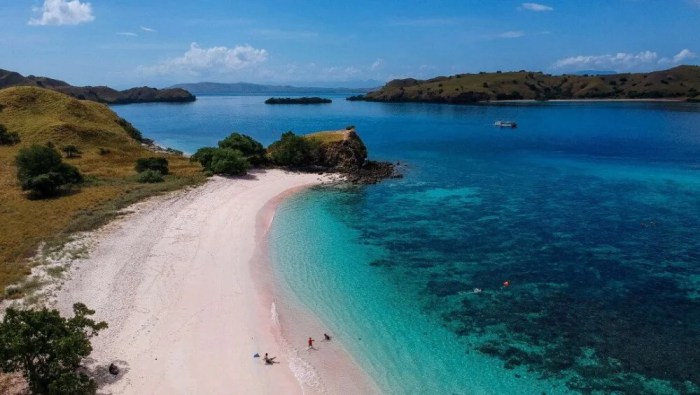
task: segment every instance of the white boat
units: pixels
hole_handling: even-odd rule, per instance
[[[496,121],[494,124],[494,126],[499,127],[504,127],[517,128],[517,123],[513,121]]]

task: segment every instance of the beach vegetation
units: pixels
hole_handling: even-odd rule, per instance
[[[89,317],[95,313],[80,302],[73,305],[74,316],[70,318],[62,317],[57,310],[49,310],[45,308],[38,310],[18,310],[8,308],[0,325],[0,369],[4,372],[21,372],[33,394],[94,394],[98,388],[96,382],[84,373],[79,371],[80,364],[92,351],[90,339],[108,326],[106,322],[97,322]]]
[[[169,164],[167,158],[161,157],[149,157],[145,158],[139,158],[136,160],[135,169],[139,174],[147,170],[157,171],[163,175],[169,174]]]
[[[138,174],[137,181],[141,183],[157,183],[165,181],[163,175],[159,170],[146,169]]]
[[[252,166],[257,166],[262,165],[265,161],[265,149],[262,144],[251,137],[250,136],[234,132],[224,139],[218,142],[219,148],[227,148],[237,150],[241,153]]]
[[[240,176],[246,174],[251,165],[245,157],[239,150],[228,148],[218,148],[213,154],[211,160],[210,169],[213,173],[218,174]]]
[[[315,164],[319,159],[321,154],[320,149],[321,144],[318,140],[305,138],[297,135],[291,131],[282,134],[280,139],[272,144],[268,148],[268,153],[272,162],[276,165],[280,166],[295,167],[301,167]]]
[[[318,97],[311,97],[289,98],[281,98],[272,97],[266,100],[265,99],[265,104],[327,104],[332,103],[332,100],[330,99]]]
[[[59,153],[48,146],[33,145],[30,147],[21,149],[16,157],[15,162],[17,169],[17,177],[21,185],[22,190],[30,190],[35,197],[47,197],[56,195],[63,187],[78,184],[83,181],[83,177],[77,168],[71,165],[64,163]]]

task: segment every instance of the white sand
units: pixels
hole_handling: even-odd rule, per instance
[[[228,179],[216,177],[201,187],[140,203],[130,208],[132,213],[101,230],[96,247],[87,259],[77,262],[57,298],[57,307],[64,313],[70,313],[72,304],[81,301],[96,311],[95,319],[108,321],[109,327],[94,339],[91,368],[101,377],[100,393],[129,394],[262,394],[335,393],[334,381],[341,380],[344,393],[376,392],[369,380],[342,350],[329,355],[331,371],[344,377],[327,377],[329,369],[319,366],[320,354],[315,354],[312,364],[298,358],[300,345],[284,339],[281,329],[271,313],[273,291],[269,276],[261,276],[266,245],[264,237],[277,204],[283,196],[301,188],[321,183],[324,179],[317,175],[287,173],[279,170],[258,171],[245,179]],[[302,365],[309,369],[308,374],[317,378],[314,385],[300,384],[291,369]],[[278,365],[267,366],[253,354],[277,356]],[[123,371],[115,379],[103,370],[114,361]]]

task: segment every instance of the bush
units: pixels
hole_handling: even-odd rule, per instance
[[[311,141],[301,136],[296,136],[291,130],[282,135],[280,140],[271,144],[268,150],[272,161],[277,165],[282,166],[297,167],[301,167],[315,164],[320,156],[320,144],[315,141]]]
[[[154,183],[163,182],[164,180],[162,173],[156,170],[146,169],[138,174],[137,181],[141,183]]]
[[[4,372],[21,372],[27,381],[32,394],[95,394],[98,385],[85,374],[78,371],[82,360],[90,354],[92,350],[90,339],[108,326],[106,322],[96,322],[88,317],[95,313],[80,302],[73,305],[74,317],[68,319],[60,316],[58,310],[28,310],[20,311],[9,307],[0,326],[0,370]]]
[[[135,170],[140,173],[149,170],[159,171],[162,175],[167,175],[169,172],[169,167],[167,158],[157,157],[150,157],[148,158],[140,158],[136,160]]]
[[[63,146],[61,150],[65,153],[67,158],[72,158],[78,156],[82,153],[75,145],[65,145],[67,146]]]
[[[50,196],[54,195],[64,186],[81,183],[84,179],[76,167],[62,162],[60,154],[52,148],[46,146],[32,145],[31,147],[21,149],[16,157],[15,162],[18,169],[17,176],[23,190],[29,190],[40,196]]]
[[[131,123],[126,120],[122,118],[118,118],[116,121],[126,132],[130,137],[139,142],[145,142],[143,137],[140,131],[134,127]]]
[[[219,148],[228,148],[240,151],[243,155],[250,163],[251,165],[255,166],[263,164],[265,159],[265,150],[261,143],[246,135],[234,132],[223,140],[219,141],[218,144]]]
[[[17,132],[8,132],[4,125],[0,124],[0,145],[12,145],[16,144],[20,142],[20,138]]]
[[[211,162],[215,152],[219,149],[218,148],[212,147],[204,147],[197,150],[195,154],[191,156],[190,160],[199,162],[205,169],[211,169]]]
[[[228,148],[219,148],[221,149],[216,149],[211,159],[211,162],[209,170],[216,174],[237,175],[245,175],[250,167],[250,163],[246,159],[240,151]]]

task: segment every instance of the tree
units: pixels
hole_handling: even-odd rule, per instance
[[[17,176],[21,186],[22,190],[29,190],[39,196],[50,196],[54,195],[63,187],[81,183],[84,179],[76,167],[62,162],[60,154],[54,149],[47,146],[33,145],[31,147],[21,149],[15,159],[15,163],[18,169]]]
[[[0,369],[4,372],[21,372],[28,382],[32,392],[38,394],[95,394],[97,387],[96,383],[86,375],[77,371],[83,358],[87,357],[92,351],[90,339],[108,326],[106,322],[96,322],[88,317],[95,313],[80,302],[73,305],[74,317],[68,319],[60,316],[58,311],[44,308],[40,310],[16,310],[8,307],[3,321],[0,325]]]
[[[215,152],[219,149],[218,148],[212,147],[204,147],[197,150],[194,155],[191,156],[190,160],[199,162],[206,170],[211,170],[211,162]]]
[[[12,145],[16,144],[20,142],[20,139],[18,133],[14,132],[8,132],[4,125],[0,124],[0,145]]]
[[[228,148],[237,150],[241,152],[245,158],[249,161],[251,165],[256,166],[263,164],[265,159],[265,150],[261,143],[246,135],[234,132],[224,139],[218,142],[219,148]]]
[[[212,157],[209,170],[217,174],[236,175],[245,175],[250,167],[250,163],[246,159],[240,151],[228,148],[220,148],[215,151]]]
[[[74,145],[67,145],[62,147],[62,151],[65,153],[67,158],[72,158],[77,156],[81,154],[81,151]]]
[[[169,174],[169,166],[167,158],[157,157],[150,157],[148,158],[140,158],[136,160],[135,170],[140,173],[146,170],[150,170],[159,171],[163,175]]]
[[[277,165],[283,166],[298,167],[312,165],[318,160],[320,147],[316,141],[311,141],[301,136],[296,136],[291,130],[282,135],[280,140],[270,145],[269,150],[272,161]]]

